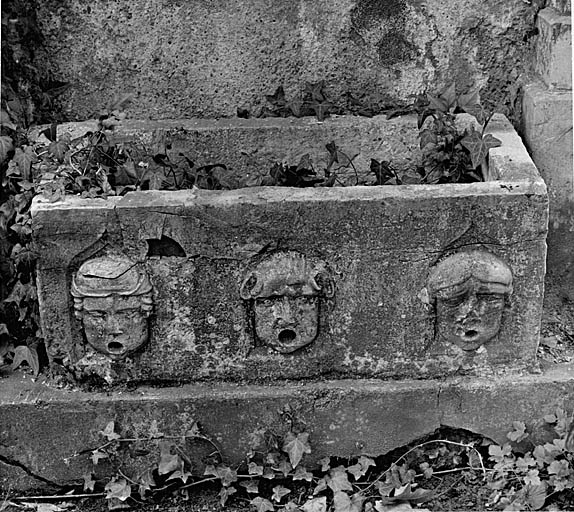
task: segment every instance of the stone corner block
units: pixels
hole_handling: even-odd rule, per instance
[[[549,87],[561,89],[572,89],[572,47],[571,24],[571,16],[562,14],[552,8],[545,8],[539,14],[537,23],[539,34],[535,54],[535,70]]]

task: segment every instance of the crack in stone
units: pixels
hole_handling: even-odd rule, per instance
[[[29,476],[39,481],[49,485],[58,487],[63,488],[64,486],[36,474],[28,468],[23,464],[17,461],[0,454],[0,462],[5,464],[22,470]]]

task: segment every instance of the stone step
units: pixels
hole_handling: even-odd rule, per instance
[[[560,89],[572,89],[572,48],[571,15],[562,13],[552,7],[548,7],[539,12],[537,23],[539,33],[536,45],[535,58],[535,70],[549,87]]]
[[[513,420],[529,423],[555,411],[557,406],[570,411],[574,405],[574,366],[562,364],[540,374],[504,375],[488,378],[463,377],[441,380],[382,381],[378,380],[343,380],[256,386],[221,384],[197,384],[171,388],[140,387],[136,390],[111,393],[91,393],[57,388],[47,382],[35,382],[18,375],[3,379],[0,400],[0,489],[15,491],[46,490],[83,482],[83,475],[92,473],[101,481],[108,482],[119,464],[126,476],[136,480],[146,469],[158,466],[160,438],[178,446],[196,465],[196,472],[205,468],[200,456],[213,452],[213,444],[184,437],[198,421],[202,432],[219,450],[225,463],[234,465],[244,460],[250,447],[250,433],[271,431],[284,436],[293,421],[309,434],[311,453],[302,460],[309,467],[325,456],[353,457],[381,455],[430,433],[442,426],[465,429],[484,435],[501,444],[508,442],[506,435],[512,428]],[[105,458],[94,466],[92,452],[109,440],[101,433],[113,421],[113,431],[123,438],[139,440],[122,443],[114,464]]]

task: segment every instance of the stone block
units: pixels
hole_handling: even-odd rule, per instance
[[[522,131],[525,143],[535,163],[548,187],[550,205],[548,268],[556,276],[561,277],[574,272],[574,266],[572,262],[572,248],[574,244],[574,182],[572,120],[572,91],[550,90],[540,82],[533,82],[524,88],[523,105],[523,118]]]
[[[102,382],[183,382],[221,380],[248,382],[340,376],[345,377],[424,378],[455,373],[462,368],[479,373],[504,365],[519,367],[534,362],[538,339],[545,267],[547,208],[546,188],[509,121],[497,115],[489,127],[504,145],[491,151],[488,174],[492,181],[472,184],[297,189],[277,187],[257,187],[226,191],[146,191],[108,199],[89,200],[73,197],[51,203],[36,199],[32,208],[34,236],[38,249],[38,285],[42,323],[51,361],[68,365],[80,380],[100,378]],[[323,133],[332,121],[311,125],[304,121],[302,131],[290,127],[272,135],[285,146],[306,147],[296,135],[316,129]],[[238,132],[224,135],[231,140],[258,133],[239,124]],[[148,298],[147,278],[152,284],[151,303]]]
[[[280,436],[289,430],[291,420],[308,431],[311,452],[302,459],[305,466],[312,467],[324,456],[352,457],[381,455],[432,433],[440,426],[466,429],[486,436],[501,444],[505,443],[513,421],[533,422],[561,407],[569,412],[573,407],[574,375],[572,364],[550,369],[541,374],[509,375],[492,378],[459,377],[454,379],[393,381],[369,380],[341,380],[269,385],[193,384],[172,388],[140,387],[136,390],[117,393],[90,393],[57,389],[45,383],[13,378],[3,380],[3,391],[0,397],[0,489],[25,491],[77,484],[85,474],[93,473],[96,479],[106,483],[120,465],[124,474],[135,480],[147,469],[157,466],[159,459],[159,443],[167,441],[176,445],[194,462],[196,472],[201,473],[205,463],[201,458],[206,448],[185,437],[197,421],[203,434],[215,444],[227,464],[235,465],[244,460],[250,446],[250,433],[271,431]],[[103,459],[94,466],[91,453],[108,441],[102,433],[109,422],[114,422],[114,431],[123,437],[138,441],[122,442],[113,461]]]
[[[540,11],[537,20],[537,25],[539,32],[536,44],[535,61],[535,70],[549,87],[561,89],[572,89],[572,45],[571,16],[562,14],[552,8],[548,7]]]
[[[551,0],[547,3],[549,7],[553,7],[555,9],[559,12],[565,14],[570,14],[571,12],[571,0]]]

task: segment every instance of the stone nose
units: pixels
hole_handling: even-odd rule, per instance
[[[457,316],[459,320],[463,320],[469,317],[474,317],[477,313],[478,300],[475,292],[471,292],[466,298],[459,308],[459,313]]]
[[[115,315],[111,314],[109,314],[106,318],[105,327],[107,332],[111,334],[121,334],[124,332],[123,331],[119,322]]]
[[[284,297],[284,298],[276,302],[274,310],[275,322],[280,325],[289,325],[293,323],[295,319],[294,311],[288,299]]]

